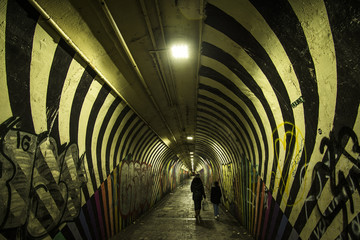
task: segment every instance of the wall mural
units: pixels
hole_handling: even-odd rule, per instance
[[[83,155],[79,158],[78,148],[76,144],[68,144],[61,153],[58,151],[59,147],[53,138],[49,137],[46,132],[38,135],[32,133],[21,131],[21,128],[16,128],[21,124],[21,120],[17,118],[11,118],[0,125],[0,175],[1,181],[0,190],[0,229],[17,228],[25,228],[26,233],[20,230],[24,234],[33,237],[42,237],[57,227],[62,223],[78,217],[81,206],[81,194],[80,190],[82,186],[87,180],[86,173],[84,168]]]

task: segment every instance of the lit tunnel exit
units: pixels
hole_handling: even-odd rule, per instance
[[[360,7],[357,1],[314,0],[308,1],[284,0],[279,1],[253,0],[164,1],[67,0],[61,1],[29,0],[0,0],[0,238],[109,239],[125,229],[196,172],[200,173],[207,189],[218,180],[223,192],[222,204],[255,239],[358,239],[360,211],[359,162],[360,110],[359,105]],[[170,53],[171,45],[186,42],[189,50],[185,58],[173,59]]]

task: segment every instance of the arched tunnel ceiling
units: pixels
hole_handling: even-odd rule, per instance
[[[263,178],[270,180],[271,170],[279,164],[289,168],[284,160],[288,154],[298,150],[301,161],[309,161],[310,156],[320,158],[319,148],[323,133],[338,132],[343,126],[358,127],[359,84],[357,79],[359,68],[353,56],[359,56],[358,1],[352,1],[344,5],[331,0],[299,1],[220,0],[198,1],[183,0],[173,1],[158,0],[150,1],[70,1],[63,6],[74,11],[87,23],[88,33],[72,27],[71,13],[58,12],[58,6],[44,1],[37,1],[49,14],[90,58],[104,64],[98,68],[113,88],[163,141],[189,167],[189,152],[194,150],[199,162],[213,161],[216,165],[225,164],[244,158],[251,160]],[[173,42],[188,42],[191,51],[189,59],[179,61],[171,58],[168,50]],[[99,53],[91,42],[98,42],[111,59],[103,60],[103,52]],[[186,136],[194,136],[194,141],[187,141]],[[85,39],[90,33],[93,39]],[[108,60],[115,66],[107,65]],[[116,75],[112,69],[117,69]],[[125,44],[121,44],[122,37]]]

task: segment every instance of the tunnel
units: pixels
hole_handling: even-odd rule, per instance
[[[0,0],[0,239],[110,239],[119,234],[196,174],[200,175],[206,189],[210,189],[215,181],[219,182],[222,193],[221,205],[256,239],[360,239],[360,149],[358,138],[360,134],[360,2],[356,0],[162,0],[67,0],[57,1],[35,0]],[[185,49],[177,59],[172,52],[174,45]]]

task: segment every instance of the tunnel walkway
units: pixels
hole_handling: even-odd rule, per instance
[[[182,240],[189,239],[193,240],[198,239],[214,239],[218,240],[227,239],[241,239],[248,240],[253,239],[249,234],[232,215],[220,207],[220,218],[215,221],[213,214],[213,208],[210,202],[210,194],[207,190],[207,197],[208,205],[205,211],[201,210],[201,222],[197,223],[194,217],[194,208],[192,198],[192,194],[190,190],[191,179],[185,180],[184,184],[179,187],[152,210],[143,217],[139,219],[132,225],[125,229],[112,239],[143,240],[167,240],[171,239]]]

